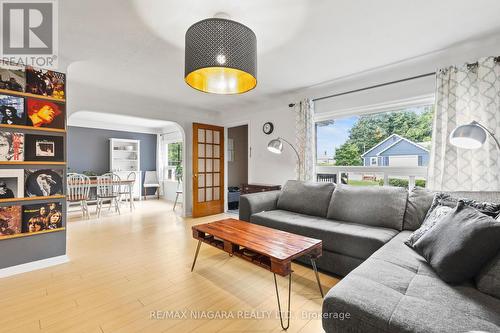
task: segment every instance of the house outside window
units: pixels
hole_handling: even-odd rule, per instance
[[[414,185],[425,186],[432,134],[433,105],[420,105],[387,112],[342,117],[318,123],[316,127],[317,156],[322,158],[317,160],[317,181],[335,181],[340,176],[343,183],[362,186],[373,185],[387,185],[407,187]]]

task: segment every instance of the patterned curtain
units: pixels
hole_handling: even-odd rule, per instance
[[[314,167],[315,163],[315,143],[314,120],[314,104],[312,100],[308,99],[303,99],[295,110],[296,114],[296,145],[298,153],[300,157],[300,163],[297,161],[296,171],[298,176],[297,179],[301,180],[310,181],[314,180],[315,171]]]
[[[499,168],[500,164],[500,154],[492,138],[488,137],[485,143],[481,148],[474,150],[459,149],[449,144],[449,135],[456,126],[463,125],[475,120],[491,130],[495,135],[500,135],[500,65],[497,57],[480,58],[477,64],[469,64],[459,68],[455,67],[446,68],[439,71],[437,75],[437,82],[436,105],[433,127],[433,141],[429,171],[428,187],[435,190],[453,191],[457,190],[478,191],[496,191],[500,190]]]

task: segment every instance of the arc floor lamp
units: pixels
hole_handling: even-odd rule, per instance
[[[455,146],[460,148],[469,149],[477,149],[481,147],[486,141],[488,134],[495,142],[498,150],[500,151],[500,143],[495,136],[493,132],[483,125],[476,121],[472,121],[470,124],[462,125],[457,127],[451,132],[450,137],[450,143]]]
[[[301,177],[301,161],[300,156],[298,152],[294,146],[288,141],[282,137],[278,137],[278,138],[271,140],[268,144],[267,149],[271,152],[277,154],[281,154],[283,151],[283,142],[287,143],[293,150],[295,153],[299,164],[298,173],[298,178],[300,181]]]

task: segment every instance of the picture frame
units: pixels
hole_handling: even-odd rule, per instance
[[[44,197],[58,195],[62,195],[64,187],[63,184],[63,169],[24,169],[25,189],[25,197],[31,197],[42,196]]]
[[[22,210],[21,206],[14,205],[12,206],[4,206],[0,207],[0,238],[5,237],[11,236],[22,233]]]
[[[4,61],[0,61],[0,89],[9,90],[19,92],[25,92],[26,84],[26,71],[24,66],[17,65]]]
[[[10,131],[0,131],[0,161],[16,162],[17,161],[24,161],[24,134]]]
[[[5,199],[24,198],[24,169],[0,169],[0,200]]]
[[[65,104],[63,103],[28,97],[26,100],[26,114],[27,120],[26,122],[28,126],[32,126],[36,128],[41,127],[46,128],[65,129]]]
[[[45,135],[33,134],[25,134],[25,142],[24,157],[25,161],[49,161],[60,162],[64,161],[64,145],[62,136]]]
[[[50,70],[35,68],[31,66],[26,66],[26,87],[25,91],[28,93],[64,100],[65,98],[65,94],[66,74]]]
[[[23,97],[5,94],[0,94],[0,124],[7,125],[26,125],[25,101]]]
[[[48,202],[29,205],[24,205],[22,208],[22,233],[31,233],[62,228],[63,224],[63,214],[62,203],[58,202]]]

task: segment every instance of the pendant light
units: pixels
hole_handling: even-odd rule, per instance
[[[218,94],[237,94],[244,93],[255,88],[257,81],[256,77],[257,67],[256,37],[253,31],[243,24],[221,17],[215,17],[200,21],[194,24],[187,30],[185,38],[185,82],[193,88],[204,92]]]

